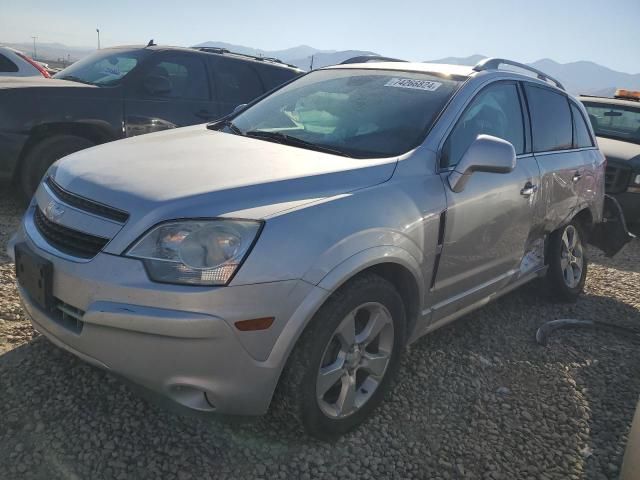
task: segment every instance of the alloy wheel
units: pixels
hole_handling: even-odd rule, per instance
[[[324,351],[316,382],[316,393],[319,407],[325,415],[334,419],[343,418],[353,414],[366,404],[381,383],[391,359],[394,341],[393,319],[385,306],[376,302],[371,302],[360,305],[349,313],[337,327]]]
[[[584,264],[584,254],[579,232],[573,225],[568,225],[565,229],[562,236],[561,251],[561,257],[560,261],[564,282],[570,288],[575,288],[580,282],[582,275]]]

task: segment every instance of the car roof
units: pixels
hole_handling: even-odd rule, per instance
[[[502,76],[507,75],[512,79],[531,82],[546,86],[562,93],[566,95],[566,91],[557,84],[553,80],[549,81],[538,78],[527,73],[526,70],[521,71],[510,69],[489,68],[485,69],[478,69],[478,66],[473,66],[433,63],[411,62],[406,62],[402,61],[392,62],[375,61],[374,62],[332,65],[323,69],[353,69],[394,70],[400,72],[414,72],[435,74],[439,76],[445,76],[455,77],[459,80],[473,77],[477,75],[498,75]]]
[[[584,95],[580,95],[578,100],[585,102],[599,103],[611,105],[627,106],[631,107],[635,107],[640,109],[640,102],[628,99],[603,97]]]
[[[287,64],[277,59],[258,57],[250,55],[233,52],[224,49],[201,47],[187,47],[158,45],[153,45],[149,46],[145,45],[127,45],[107,47],[102,50],[129,50],[142,49],[154,51],[179,51],[192,53],[196,53],[234,58],[242,61],[253,62],[289,70],[295,70],[299,72],[303,72],[303,70],[294,65]]]
[[[462,76],[467,77],[471,75],[474,71],[472,66],[466,66],[445,64],[410,62],[368,62],[366,63],[361,63],[343,64],[324,67],[324,69],[377,69],[418,72],[423,73],[434,73],[448,75]]]
[[[0,49],[7,50],[8,50],[15,53],[22,53],[23,55],[23,52],[14,48],[8,46],[0,45]]]

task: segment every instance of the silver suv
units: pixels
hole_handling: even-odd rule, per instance
[[[534,278],[544,277],[555,297],[572,301],[582,291],[587,271],[584,239],[603,224],[603,160],[582,105],[541,72],[533,76],[497,68],[515,63],[493,59],[472,67],[396,62],[349,64],[313,71],[241,109],[223,121],[124,140],[75,153],[54,164],[39,187],[12,243],[20,294],[35,328],[57,345],[91,363],[124,376],[193,409],[233,414],[263,414],[271,407],[298,419],[310,433],[321,438],[343,433],[362,422],[383,399],[407,344]],[[612,254],[627,240],[620,235],[602,231],[595,237]]]

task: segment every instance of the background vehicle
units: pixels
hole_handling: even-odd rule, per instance
[[[603,226],[604,164],[582,106],[546,74],[507,60],[492,59],[471,67],[396,62],[341,65],[311,72],[219,122],[120,141],[71,155],[52,166],[24,217],[21,229],[13,241],[20,295],[37,331],[86,360],[120,373],[191,408],[223,413],[254,414],[266,413],[275,391],[274,407],[279,414],[298,419],[314,436],[325,437],[348,431],[366,419],[388,390],[405,345],[535,278],[544,277],[554,297],[573,302],[581,292],[587,275],[586,237]],[[504,64],[533,73],[535,78],[498,68]]]
[[[7,77],[40,77],[49,78],[50,75],[45,65],[32,59],[22,52],[9,47],[0,46],[0,78]]]
[[[300,70],[274,60],[235,54],[219,49],[196,49],[151,46],[102,49],[68,67],[49,80],[0,80],[0,101],[3,111],[0,117],[0,180],[14,181],[29,198],[47,168],[57,159],[76,151],[116,139],[214,120],[231,112],[237,105],[246,103],[300,74]]]
[[[581,96],[580,99],[586,108],[592,125],[598,140],[599,147],[607,159],[605,183],[607,193],[615,197],[623,208],[626,221],[636,230],[640,225],[640,92],[631,92],[624,90],[618,90],[615,98]]]

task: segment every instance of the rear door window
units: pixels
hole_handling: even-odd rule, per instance
[[[209,100],[209,92],[208,79],[205,64],[201,59],[191,55],[174,55],[166,57],[164,55],[154,62],[146,72],[145,77],[160,77],[166,81],[169,88],[168,91],[153,95],[165,98],[192,100]]]
[[[18,68],[17,65],[4,55],[0,54],[0,72],[7,73],[13,73],[18,72]]]
[[[219,100],[225,103],[237,105],[248,103],[264,93],[265,91],[259,76],[254,68],[246,62],[228,59],[217,59],[213,62],[214,82]]]
[[[590,147],[594,146],[592,138],[585,121],[582,113],[575,105],[571,104],[571,107],[574,125],[574,147],[579,148],[583,148]]]
[[[533,146],[535,152],[542,152],[571,149],[573,142],[573,126],[571,114],[567,98],[563,95],[548,88],[526,83],[525,88],[532,122]]]
[[[517,87],[514,83],[500,82],[489,86],[478,94],[464,112],[446,141],[441,159],[441,167],[445,168],[457,165],[461,158],[475,139],[481,134],[491,135],[509,141],[514,147],[516,154],[523,154],[525,147],[524,126],[521,106]]]

